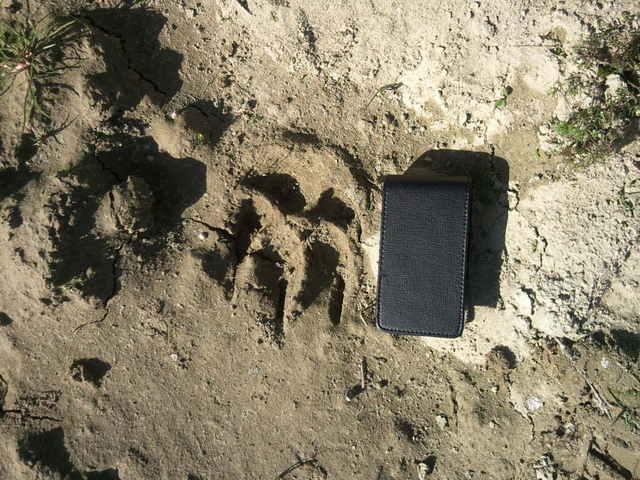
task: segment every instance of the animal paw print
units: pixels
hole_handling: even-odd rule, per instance
[[[279,165],[278,172],[252,173],[245,177],[241,185],[243,199],[229,224],[233,225],[225,246],[202,257],[205,269],[208,262],[210,275],[227,289],[229,297],[236,307],[247,310],[263,328],[265,336],[279,347],[284,346],[286,336],[305,322],[304,318],[316,318],[329,328],[340,325],[345,312],[345,299],[349,297],[353,286],[349,282],[357,256],[353,255],[358,221],[356,212],[344,198],[349,196],[348,190],[339,186],[345,183],[338,166],[331,172],[326,162],[321,168],[317,162],[324,159],[306,155],[296,165]],[[235,265],[234,271],[214,268],[214,266]]]

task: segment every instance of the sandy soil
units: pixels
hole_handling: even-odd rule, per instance
[[[81,68],[68,72],[47,100],[54,125],[75,122],[38,146],[21,134],[21,110],[17,92],[0,100],[0,479],[178,480],[233,479],[631,479],[640,477],[640,333],[639,197],[630,185],[639,176],[640,144],[634,141],[594,166],[579,170],[548,150],[540,132],[563,107],[548,91],[564,75],[557,58],[542,46],[551,31],[569,48],[601,17],[639,8],[635,1],[447,0],[443,2],[251,0],[154,0],[147,7],[100,0],[63,4],[83,17],[94,33],[81,43]],[[374,329],[374,306],[382,176],[424,166],[443,171],[469,173],[474,179],[473,240],[470,269],[470,317],[463,338],[452,341],[389,336]],[[514,88],[504,109],[494,106],[506,86]],[[4,0],[2,15],[11,15],[11,2]]]

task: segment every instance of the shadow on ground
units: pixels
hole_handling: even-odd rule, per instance
[[[14,199],[14,204],[9,210],[7,221],[11,228],[16,228],[23,224],[23,220],[21,210],[19,205],[24,196],[22,189],[29,183],[38,179],[41,175],[41,173],[30,169],[24,162],[20,162],[18,167],[10,167],[0,170],[0,202],[8,198]]]
[[[467,297],[468,307],[483,306],[496,307],[500,296],[499,288],[508,212],[508,202],[509,166],[505,159],[481,152],[449,150],[432,150],[426,152],[415,161],[405,173],[426,173],[448,175],[465,175],[471,178],[472,185],[471,190],[472,207],[468,281],[467,288],[469,293]],[[472,310],[469,318],[473,319]]]
[[[206,165],[191,158],[175,158],[164,152],[159,151],[157,143],[150,137],[134,137],[120,136],[113,149],[87,154],[80,164],[59,176],[78,185],[53,197],[50,206],[57,221],[57,228],[52,228],[50,234],[54,247],[51,257],[51,284],[57,288],[71,282],[84,296],[97,298],[105,302],[117,292],[118,262],[120,250],[126,244],[133,253],[145,261],[152,260],[164,250],[169,234],[180,231],[182,214],[186,208],[194,204],[206,192]],[[98,209],[105,204],[110,205],[119,233],[111,236],[101,235],[96,228]],[[130,225],[119,225],[118,207],[134,217]],[[118,204],[117,191],[130,193],[129,197],[123,195]],[[145,201],[136,203],[135,195],[146,195]],[[133,192],[126,190],[132,185],[143,185]]]
[[[146,94],[157,105],[164,105],[183,87],[180,73],[183,57],[181,53],[162,47],[159,40],[159,35],[167,23],[167,18],[157,11],[143,6],[138,7],[102,8],[83,11],[83,17],[92,28],[92,43],[102,52],[106,70],[101,73],[90,75],[89,80],[92,86],[100,92],[100,101],[111,108],[116,116],[136,107]]]
[[[38,466],[51,474],[58,475],[67,480],[120,480],[117,469],[111,469],[80,473],[71,460],[71,456],[65,444],[65,434],[63,428],[59,427],[51,430],[31,433],[20,440],[18,452],[21,459],[29,464]]]

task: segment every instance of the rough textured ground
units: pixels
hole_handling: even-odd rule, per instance
[[[638,7],[635,1],[419,1],[304,2],[296,0],[156,0],[132,9],[115,1],[64,2],[64,7],[82,15],[94,33],[81,44],[83,62],[48,99],[54,124],[74,123],[39,146],[21,135],[19,96],[3,96],[0,119],[0,479],[176,480],[235,479],[631,479],[640,477],[640,403],[639,196],[629,184],[639,176],[640,144],[633,142],[593,167],[579,171],[547,151],[539,133],[562,107],[547,91],[564,73],[543,43],[551,31],[570,47],[598,18]],[[462,338],[454,341],[393,337],[376,331],[373,325],[381,178],[424,165],[437,170],[469,173],[475,179],[469,322]],[[494,106],[506,86],[514,88],[504,109]],[[396,82],[400,88],[375,91]]]

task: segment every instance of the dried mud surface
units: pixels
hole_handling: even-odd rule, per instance
[[[83,60],[47,98],[53,125],[71,124],[40,145],[21,132],[21,108],[17,94],[1,97],[0,119],[0,480],[277,479],[631,479],[640,477],[640,300],[639,197],[631,184],[639,176],[640,144],[635,140],[597,165],[579,170],[544,150],[539,131],[561,107],[547,91],[564,73],[543,42],[552,31],[569,47],[599,18],[638,8],[634,1],[583,1],[305,2],[294,0],[149,1],[147,6],[113,1],[64,2],[64,8],[82,16],[93,33],[79,45]],[[472,175],[474,197],[468,321],[463,338],[454,341],[397,337],[379,333],[373,325],[382,177],[414,168]],[[506,85],[514,88],[505,109],[494,106]],[[3,1],[3,16],[21,3]],[[36,8],[42,14],[56,6],[52,1]],[[396,82],[399,88],[376,91]]]

